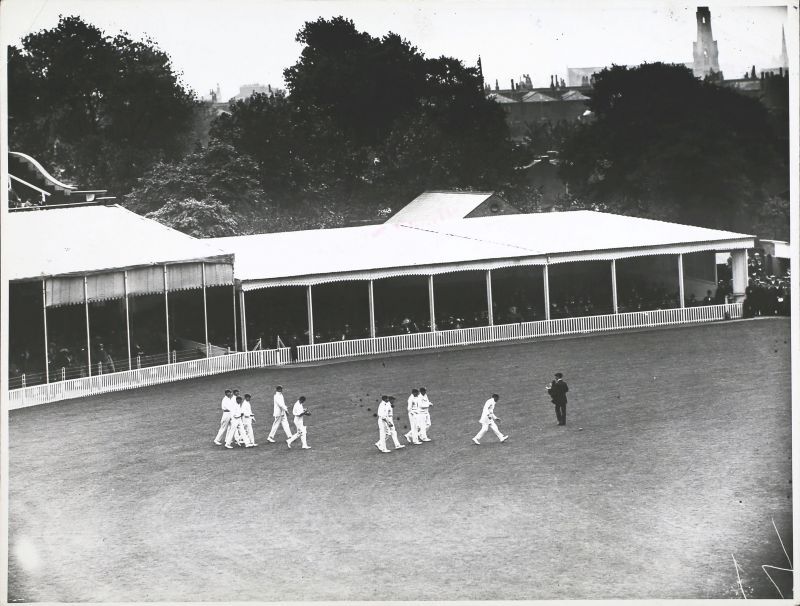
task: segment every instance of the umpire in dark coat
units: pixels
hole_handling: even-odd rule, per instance
[[[568,386],[563,380],[563,374],[559,372],[555,374],[555,378],[546,389],[555,407],[555,413],[558,421],[558,425],[562,426],[566,425],[566,410]]]

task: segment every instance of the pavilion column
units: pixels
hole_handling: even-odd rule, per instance
[[[546,321],[551,319],[550,312],[550,306],[549,283],[549,267],[547,263],[543,267],[543,290],[544,294],[545,316]]]
[[[618,303],[617,280],[616,263],[616,259],[611,259],[611,273],[612,295],[612,305],[613,313],[616,314],[618,313]]]
[[[493,315],[493,307],[492,284],[492,277],[491,270],[486,270],[486,290],[487,294],[488,316],[488,322],[489,326],[494,326]]]
[[[731,251],[732,271],[732,282],[733,298],[734,302],[739,302],[743,300],[745,296],[746,289],[748,285],[748,257],[746,249],[737,250]]]
[[[92,377],[91,358],[91,351],[90,328],[89,318],[88,295],[88,283],[87,276],[84,276],[84,292],[85,314],[86,323],[87,345],[87,354],[88,376]]]
[[[312,289],[311,285],[308,285],[306,292],[307,305],[308,323],[309,341],[309,345],[314,345],[314,333],[313,312]]]
[[[127,341],[128,361],[129,363],[128,370],[132,370],[132,358],[131,337],[130,322],[129,307],[128,274],[127,269],[124,272],[124,301],[125,305],[126,327]]]
[[[202,277],[203,302],[204,320],[204,333],[205,337],[206,357],[209,357],[209,343],[208,330],[207,307],[206,279],[205,263],[201,263]]]
[[[163,267],[165,306],[166,337],[167,355],[167,363],[171,362],[170,353],[170,341],[169,318],[168,291],[168,271],[166,263]]]
[[[247,337],[246,308],[246,302],[245,293],[244,289],[239,291],[241,332],[242,346],[243,351],[248,352]]]
[[[679,307],[684,309],[685,305],[685,298],[684,277],[683,254],[679,252],[678,257],[678,270],[679,292]]]
[[[368,282],[368,289],[369,311],[370,333],[370,338],[376,338],[375,306],[374,305],[374,282],[371,278]]]
[[[42,284],[43,318],[44,340],[45,347],[44,352],[45,368],[46,382],[49,383],[49,348],[48,341],[47,320],[47,316],[46,309],[47,311],[46,290],[46,281],[43,279]]]
[[[433,275],[428,275],[428,288],[429,304],[430,324],[430,328],[431,332],[436,331],[435,310],[434,292]]]
[[[236,302],[236,287],[235,282],[232,286],[232,304],[233,314],[234,342],[233,340],[235,350],[238,350],[238,334],[237,325]]]

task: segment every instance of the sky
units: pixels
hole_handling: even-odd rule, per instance
[[[666,2],[556,2],[548,0],[401,0],[193,0],[5,0],[0,6],[3,41],[17,45],[25,34],[56,26],[59,14],[78,15],[112,35],[124,31],[136,39],[149,36],[172,57],[174,69],[182,74],[183,82],[204,98],[219,84],[223,100],[237,94],[241,84],[258,83],[283,87],[283,69],[297,62],[302,46],[293,39],[305,21],[342,15],[353,20],[358,29],[379,37],[391,31],[403,36],[428,57],[452,56],[474,66],[480,54],[486,83],[507,88],[523,74],[529,74],[535,86],[548,86],[551,73],[566,79],[566,67],[606,66],[612,63],[634,65],[645,61],[692,62],[692,43],[697,37],[695,14],[697,6]],[[781,49],[781,28],[797,18],[797,8],[750,3],[746,7],[723,3],[710,3],[712,33],[718,43],[720,66],[727,78],[740,77],[754,65],[759,68],[776,66]],[[789,33],[797,29],[787,29],[787,43],[793,51]]]

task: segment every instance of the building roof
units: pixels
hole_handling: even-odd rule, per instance
[[[232,256],[207,241],[199,240],[132,212],[118,205],[105,206],[86,206],[10,212],[6,215],[3,233],[3,270],[9,280],[18,280],[101,272],[168,263],[199,261],[230,262]]]
[[[517,102],[513,99],[509,98],[498,93],[491,93],[487,95],[487,98],[493,100],[498,103],[504,104],[513,103]]]
[[[458,271],[586,260],[599,260],[709,250],[729,250],[754,246],[753,236],[724,231],[590,211],[495,216],[444,221],[426,226],[396,222],[379,225],[218,238],[211,240],[214,245],[236,254],[235,275],[245,290],[274,286],[315,284],[342,280],[369,279],[403,275],[426,275]]]
[[[589,97],[576,90],[570,90],[562,95],[561,99],[565,101],[578,101],[576,100],[584,101],[589,100]]]
[[[427,191],[417,197],[387,220],[386,223],[391,224],[403,223],[427,225],[434,222],[462,219],[492,196],[494,192],[463,192],[441,191]]]
[[[532,91],[523,96],[522,99],[523,102],[551,102],[557,100],[537,91]]]

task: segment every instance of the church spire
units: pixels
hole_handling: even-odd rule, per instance
[[[788,70],[789,64],[785,35],[785,30],[782,25],[782,42],[780,62],[780,67],[782,67],[786,70]]]

